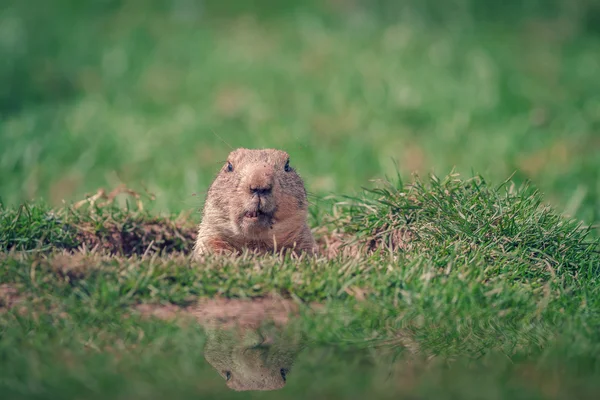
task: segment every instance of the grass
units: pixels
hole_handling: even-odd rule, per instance
[[[136,254],[141,255],[148,252],[161,251],[173,252],[177,251],[186,253],[190,251],[190,244],[195,236],[196,227],[188,220],[184,220],[185,214],[171,220],[168,216],[156,216],[142,210],[122,209],[114,206],[108,207],[98,207],[94,204],[83,212],[73,207],[54,210],[43,204],[31,204],[25,203],[16,209],[1,207],[1,224],[5,227],[0,237],[0,249],[7,251],[12,249],[19,250],[35,250],[39,251],[57,249],[75,250],[80,248],[99,249],[115,254],[126,255]]]
[[[114,251],[102,244],[115,235],[97,235],[99,246],[93,251],[64,252],[81,227],[90,227],[89,221],[111,221],[110,226],[140,233],[136,240],[148,242],[143,226],[145,217],[157,225],[156,218],[144,212],[124,212],[113,205],[55,210],[29,204],[28,213],[2,209],[4,247],[0,280],[18,291],[20,299],[2,314],[5,365],[17,365],[3,375],[4,388],[17,397],[37,394],[23,379],[32,367],[40,371],[34,380],[44,396],[65,395],[107,396],[113,393],[133,397],[149,395],[145,390],[167,390],[162,385],[174,378],[180,387],[174,392],[183,397],[222,392],[212,381],[216,379],[196,357],[207,340],[202,327],[144,318],[131,311],[139,304],[171,304],[187,310],[202,298],[289,298],[301,306],[301,316],[291,322],[291,329],[301,333],[306,349],[295,351],[294,371],[300,370],[297,384],[291,384],[287,395],[303,397],[301,387],[314,379],[308,371],[331,374],[332,382],[320,382],[322,393],[336,393],[341,398],[372,391],[380,373],[391,374],[380,397],[397,395],[450,396],[450,388],[463,396],[471,391],[455,387],[452,375],[474,388],[482,378],[491,385],[480,397],[506,396],[529,385],[522,397],[564,398],[575,386],[582,397],[597,395],[600,315],[599,289],[600,245],[587,229],[557,213],[543,203],[537,191],[508,182],[491,187],[480,176],[465,180],[455,175],[407,184],[389,182],[354,199],[336,203],[330,216],[320,222],[329,229],[319,235],[338,235],[346,246],[356,246],[352,257],[295,259],[285,256],[210,257],[197,263],[174,247],[151,247],[142,254]],[[62,215],[57,225],[73,236],[44,237],[48,215]],[[59,354],[67,351],[71,368],[58,361],[60,379],[51,370]],[[26,225],[29,237],[41,239],[45,245],[14,240]],[[190,374],[198,374],[208,387],[190,386]],[[110,372],[112,363],[126,371],[127,382]],[[411,233],[401,247],[393,245],[399,231]],[[400,388],[394,382],[412,378],[410,389]],[[352,383],[338,377],[368,374]],[[556,383],[544,376],[545,372],[564,376]],[[533,383],[523,379],[524,371],[537,377]],[[171,226],[174,220],[164,217],[160,226]],[[140,356],[147,360],[140,365],[132,361]],[[315,311],[310,305],[317,303],[326,306]],[[315,359],[327,361],[310,368]],[[97,382],[86,388],[86,380]]]
[[[80,5],[64,0],[42,13],[33,9],[28,1],[8,1],[1,24],[6,43],[2,46],[3,105],[1,115],[0,195],[5,203],[14,206],[25,200],[41,199],[55,206],[122,183],[142,193],[145,188],[156,195],[156,210],[174,212],[199,208],[204,191],[232,146],[286,148],[314,195],[355,193],[370,180],[393,172],[396,159],[405,178],[413,171],[445,175],[452,169],[468,175],[472,169],[497,182],[514,173],[519,184],[530,178],[557,208],[592,224],[599,220],[598,157],[599,100],[596,75],[600,42],[593,18],[599,14],[594,2],[511,2],[501,8],[491,1],[454,0],[450,2],[429,1],[328,2],[287,6],[261,0],[246,8],[231,2],[177,2],[95,1]]]
[[[45,9],[29,1],[7,0],[0,11],[0,227],[0,391],[9,399],[82,398],[255,398],[359,398],[596,399],[600,391],[600,230],[600,171],[598,131],[600,127],[600,40],[598,25],[600,9],[594,1],[363,0],[290,3],[259,0],[253,2],[134,0],[55,1]],[[231,147],[281,147],[289,152],[311,195],[310,222],[324,252],[322,257],[297,259],[284,256],[207,257],[203,262],[189,259],[204,192]],[[300,314],[281,329],[265,326],[244,329],[241,338],[224,340],[222,329],[192,320],[199,301],[218,298],[238,300],[281,298],[298,307]],[[212,347],[224,357],[249,344],[262,350],[263,365],[277,365],[283,355],[294,358],[286,389],[268,393],[234,393],[205,356]],[[300,346],[255,346],[253,340],[268,333],[284,344],[300,335]],[[143,309],[178,310],[180,317],[169,319],[148,317]]]

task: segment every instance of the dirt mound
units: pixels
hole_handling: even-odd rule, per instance
[[[322,227],[316,232],[315,237],[320,254],[328,258],[334,258],[339,256],[346,257],[357,257],[361,255],[370,254],[378,250],[387,250],[394,251],[410,249],[411,243],[414,238],[414,234],[410,231],[406,229],[395,229],[388,232],[378,232],[368,237],[359,237],[348,233],[344,233],[337,230],[329,231],[327,227]]]
[[[153,218],[149,220],[132,220],[125,224],[118,221],[105,220],[100,228],[92,222],[86,222],[76,226],[77,238],[80,245],[90,249],[94,248],[105,251],[111,254],[127,256],[149,254],[157,252],[171,253],[180,252],[186,254],[190,252],[196,237],[196,230],[194,226],[182,221],[174,221],[158,218]]]
[[[299,304],[289,299],[266,297],[265,298],[243,299],[213,298],[201,298],[197,304],[186,307],[181,307],[171,304],[164,305],[154,304],[139,304],[134,309],[144,317],[152,317],[165,320],[170,320],[178,318],[191,318],[205,326],[215,326],[223,328],[237,327],[255,329],[259,327],[261,323],[268,321],[280,326],[286,325],[290,317],[299,312]],[[311,304],[311,308],[318,309],[319,304]]]

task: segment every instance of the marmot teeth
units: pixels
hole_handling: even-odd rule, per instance
[[[245,213],[245,217],[250,218],[257,218],[258,216],[258,211],[249,211]]]

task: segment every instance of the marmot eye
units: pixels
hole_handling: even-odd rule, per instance
[[[230,371],[225,371],[226,382],[227,380],[228,382],[231,378],[231,376],[232,376]]]
[[[284,168],[285,171],[288,172],[292,171],[292,169],[289,164],[289,160],[287,160],[285,165]]]
[[[233,170],[233,166],[229,161],[227,164],[227,172],[232,172]]]

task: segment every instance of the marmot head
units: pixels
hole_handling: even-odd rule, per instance
[[[208,196],[205,208],[205,217],[209,217],[215,222],[235,235],[243,237],[262,240],[277,236],[295,226],[302,227],[307,217],[308,201],[303,181],[290,164],[289,155],[283,151],[272,149],[255,150],[245,149],[238,149],[231,152],[208,191]]]
[[[301,338],[292,332],[280,331],[265,332],[262,328],[256,329],[214,329],[210,328],[206,330],[207,340],[204,350],[204,358],[226,381],[228,387],[237,391],[260,391],[281,389],[286,385],[287,377],[297,355],[302,348]]]

